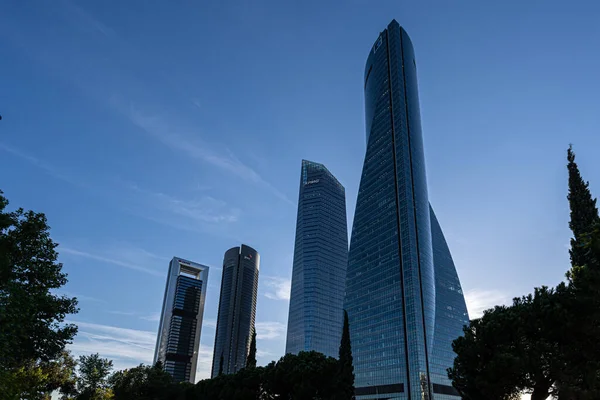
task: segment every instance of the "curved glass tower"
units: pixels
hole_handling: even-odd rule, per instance
[[[286,353],[298,353],[302,351],[317,351],[332,357],[338,358],[343,322],[343,307],[348,251],[348,242],[345,195],[345,189],[324,165],[303,159],[302,163],[291,288],[286,347]]]
[[[260,260],[259,253],[249,246],[242,244],[241,247],[234,247],[228,250],[224,256],[220,296],[217,321],[211,378],[213,378],[221,374],[233,374],[245,367],[250,347],[253,330],[255,329],[255,319]]]
[[[446,352],[454,339],[462,334],[462,324],[468,321],[462,293],[455,313],[461,317],[457,329],[442,329],[436,334],[437,323],[448,325],[446,319],[439,315],[446,306],[448,290],[439,290],[437,276],[451,275],[456,278],[455,290],[460,290],[454,267],[442,233],[430,209],[428,198],[414,50],[409,37],[395,20],[376,39],[367,60],[364,79],[367,147],[359,189],[350,246],[346,288],[346,307],[349,317],[356,381],[356,397],[363,399],[405,399],[416,400],[454,398],[455,392],[445,377],[445,369],[451,366],[453,357]]]

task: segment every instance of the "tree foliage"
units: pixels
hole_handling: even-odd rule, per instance
[[[354,398],[354,373],[352,352],[351,345],[348,314],[346,310],[344,310],[344,317],[343,328],[339,352],[339,369],[340,389],[338,395],[339,399],[349,400]]]
[[[256,330],[257,329],[253,328],[252,336],[250,346],[249,352],[246,363],[246,367],[249,368],[255,368],[257,364],[256,355]]]
[[[65,317],[78,311],[76,299],[54,294],[52,291],[60,288],[67,283],[67,276],[62,271],[62,264],[57,262],[58,254],[56,250],[57,244],[51,239],[47,220],[44,214],[20,209],[11,212],[7,212],[8,201],[0,190],[0,372],[0,392],[12,393],[23,398],[42,398],[62,384],[71,361],[64,351],[66,345],[71,342],[77,331],[76,326],[64,323]]]
[[[572,231],[574,236],[571,240],[571,246],[570,253],[572,266],[583,266],[587,264],[586,255],[587,251],[584,247],[584,243],[586,239],[586,235],[590,233],[596,224],[600,221],[595,197],[593,198],[589,189],[589,182],[584,181],[580,173],[578,166],[575,162],[575,154],[570,146],[567,153],[569,178],[568,183],[569,190],[568,197],[570,208],[570,219],[569,226]]]
[[[482,318],[471,321],[464,331],[464,336],[454,341],[453,347],[457,355],[453,367],[448,372],[454,386],[466,400],[493,399],[511,399],[523,392],[531,393],[532,400],[544,400],[550,395],[562,400],[590,400],[600,398],[600,349],[597,344],[600,340],[600,222],[596,203],[589,190],[589,184],[583,180],[576,163],[573,151],[570,147],[568,151],[569,187],[568,198],[571,210],[571,220],[569,225],[574,235],[570,252],[572,267],[567,274],[567,282],[558,284],[555,288],[537,287],[532,294],[514,300],[511,306],[500,306],[485,312]]]
[[[62,352],[60,356],[55,360],[47,362],[30,363],[17,369],[7,370],[0,372],[2,387],[2,400],[8,400],[33,399],[49,399],[52,392],[58,390],[64,393],[72,393],[75,383],[74,370],[76,362],[68,352]]]
[[[103,398],[109,396],[109,377],[113,367],[112,361],[107,359],[101,358],[98,353],[87,356],[80,356],[77,383],[77,389],[78,393],[77,400],[94,400]]]
[[[164,371],[160,362],[155,365],[151,366],[140,365],[137,367],[117,372],[109,378],[109,383],[115,400],[127,400],[131,399],[142,400],[156,400],[172,398],[176,398],[180,393],[178,386],[174,384],[171,375]]]

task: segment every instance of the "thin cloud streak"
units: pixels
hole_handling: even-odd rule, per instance
[[[185,218],[187,220],[191,219],[203,223],[210,223],[214,224],[221,223],[230,223],[237,222],[241,211],[236,208],[229,208],[226,202],[207,195],[204,195],[197,199],[193,200],[184,200],[176,198],[161,192],[155,192],[142,189],[135,184],[127,184],[129,189],[144,195],[144,199],[151,199],[154,207]]]
[[[291,205],[295,204],[284,194],[262,178],[256,171],[239,160],[232,152],[228,150],[226,155],[220,154],[210,148],[207,144],[203,143],[197,139],[193,140],[183,134],[175,132],[173,127],[165,120],[157,116],[148,116],[137,110],[132,106],[127,108],[119,105],[117,100],[113,99],[112,103],[119,110],[134,124],[168,147],[176,151],[185,153],[190,157],[210,164],[218,168],[237,176],[247,182],[259,185],[265,187],[277,197]]]
[[[140,318],[140,319],[153,322],[157,322],[160,321],[160,313],[154,313],[152,314],[138,317]]]
[[[151,364],[153,360],[153,355],[156,338],[156,334],[153,332],[122,328],[111,326],[70,320],[66,322],[76,324],[79,328],[79,332],[75,339],[73,344],[69,345],[69,349],[76,355],[83,355],[93,353],[98,353],[103,357],[115,360],[115,364],[122,368],[129,368],[140,364],[141,363]]]
[[[2,150],[24,160],[29,163],[42,170],[49,175],[55,178],[79,187],[86,189],[91,189],[91,187],[85,184],[80,181],[69,176],[61,172],[56,168],[35,157],[24,152],[11,146],[7,145],[3,143],[0,143],[0,150]]]
[[[160,277],[164,277],[166,274],[155,270],[146,268],[138,265],[94,254],[66,247],[60,246],[58,250],[60,254],[61,253],[90,259],[107,263],[138,271],[146,273],[155,276]]]
[[[59,290],[60,291],[55,291],[54,294],[59,296],[76,297],[79,302],[84,301],[94,302],[106,304],[107,302],[106,300],[100,299],[93,297],[85,295],[80,295],[75,293]]]

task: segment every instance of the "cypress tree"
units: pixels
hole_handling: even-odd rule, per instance
[[[253,328],[252,338],[251,340],[249,352],[246,363],[246,367],[249,368],[255,368],[257,364],[256,355],[256,330],[257,329]]]
[[[220,356],[219,367],[218,376],[222,376],[223,374],[223,365],[224,359],[223,354],[222,352]]]
[[[589,182],[585,182],[581,176],[579,169],[575,161],[575,155],[572,150],[572,146],[569,146],[567,157],[568,158],[569,186],[568,200],[570,207],[570,219],[569,226],[572,231],[574,236],[571,240],[571,245],[570,254],[572,266],[583,266],[587,264],[587,250],[585,247],[586,236],[591,233],[594,227],[600,220],[596,203],[596,199],[592,198],[589,188]]]
[[[354,377],[353,360],[351,346],[348,315],[345,309],[344,311],[344,319],[342,336],[339,351],[339,367],[340,371],[339,375],[340,381],[340,398],[346,400],[354,399]]]

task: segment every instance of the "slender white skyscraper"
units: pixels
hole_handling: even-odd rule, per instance
[[[176,382],[188,381],[195,384],[195,378],[205,299],[209,267],[180,258],[174,257],[170,263],[158,333],[154,362],[161,361],[165,371],[171,374]]]

